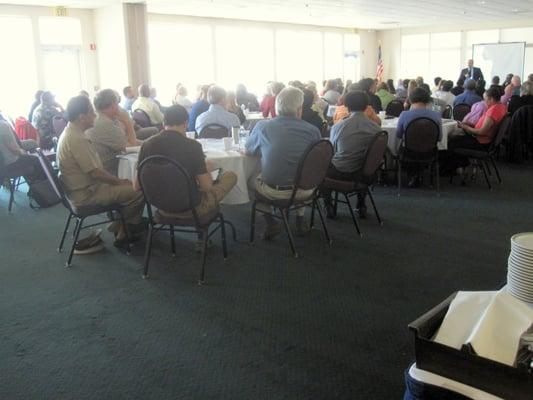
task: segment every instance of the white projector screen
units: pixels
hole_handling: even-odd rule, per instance
[[[474,66],[480,67],[486,81],[490,82],[493,76],[498,75],[502,83],[508,73],[523,77],[525,50],[525,42],[512,42],[508,43],[473,44],[473,54]]]

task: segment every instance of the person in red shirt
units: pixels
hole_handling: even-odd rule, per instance
[[[276,112],[275,108],[276,98],[279,93],[284,87],[283,83],[279,82],[272,82],[270,86],[270,96],[265,96],[261,104],[261,109],[264,118],[272,117],[272,118],[276,117]]]

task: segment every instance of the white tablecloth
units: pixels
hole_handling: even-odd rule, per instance
[[[223,140],[219,139],[200,139],[199,141],[202,145],[207,160],[210,160],[216,168],[221,168],[226,171],[233,171],[237,176],[237,184],[231,191],[222,201],[223,204],[243,204],[250,201],[248,190],[248,180],[256,176],[259,171],[260,164],[259,159],[242,155],[238,150],[237,146],[228,151],[224,150]],[[133,179],[137,167],[138,153],[132,153],[119,156],[118,176],[123,179]]]
[[[391,119],[384,119],[382,122],[382,128],[388,132],[388,147],[392,154],[395,155],[398,153],[398,148],[400,143],[400,139],[396,135],[396,131],[398,120],[398,118]],[[438,150],[447,150],[448,146],[448,135],[454,131],[457,126],[457,122],[453,120],[443,119],[442,122],[442,139],[438,143]]]

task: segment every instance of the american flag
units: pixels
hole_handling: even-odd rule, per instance
[[[382,57],[382,54],[381,45],[379,45],[378,50],[378,58],[376,70],[376,78],[378,81],[382,81],[382,80],[384,69]]]

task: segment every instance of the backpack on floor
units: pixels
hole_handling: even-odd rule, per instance
[[[60,198],[54,190],[47,179],[43,179],[29,184],[29,188],[28,195],[30,201],[29,203],[30,207],[34,209],[43,208],[47,208],[55,205],[61,202]]]

